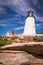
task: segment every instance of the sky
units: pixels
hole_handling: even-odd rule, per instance
[[[38,34],[43,31],[43,0],[0,0],[0,35],[4,35],[9,31],[13,31],[17,33],[18,34],[23,33],[24,29],[25,22],[28,10],[29,11],[30,10],[34,11],[35,21],[36,33]]]

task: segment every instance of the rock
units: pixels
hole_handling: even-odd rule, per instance
[[[0,65],[30,65],[28,64],[32,65],[33,63],[33,65],[39,63],[41,63],[39,64],[43,63],[43,59],[38,58],[33,55],[23,51],[18,51],[6,50],[1,50],[0,53]]]
[[[22,48],[28,52],[38,54],[43,55],[43,45],[38,44],[35,44],[31,45],[24,45]]]
[[[12,43],[14,44],[4,46],[0,48],[0,49],[4,49],[17,50],[21,50],[26,51],[31,53],[43,55],[43,42],[30,42],[28,43]]]

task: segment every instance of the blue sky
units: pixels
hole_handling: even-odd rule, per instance
[[[36,23],[36,33],[41,33],[39,32],[43,31],[43,0],[0,0],[0,35],[4,35],[8,32],[6,31],[13,31],[17,33],[18,34],[19,33],[23,33],[25,22],[25,18],[26,20],[27,13],[29,10],[33,10],[34,11],[34,15],[36,18],[35,25]]]

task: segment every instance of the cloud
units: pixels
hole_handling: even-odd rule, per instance
[[[36,24],[36,27],[40,27],[41,26],[40,22],[39,24]]]
[[[43,27],[43,23],[39,23],[35,25],[36,29],[42,29]]]
[[[8,25],[4,24],[0,24],[0,26],[6,27]]]
[[[39,16],[36,16],[36,20],[43,22],[43,17]]]
[[[37,4],[38,2],[38,0],[32,0],[30,3],[30,0],[27,0],[29,2],[26,2],[26,0],[5,0],[3,1],[4,0],[0,0],[0,4],[3,5],[7,6],[6,5],[10,8],[12,9],[10,10],[14,10],[13,11],[18,13],[20,15],[26,16],[28,11],[31,9],[34,11],[35,11],[33,7],[31,6],[33,6],[32,3],[33,1],[33,4]]]
[[[18,27],[13,30],[20,30],[24,28],[23,26],[19,27]]]
[[[10,8],[14,11],[15,11],[21,15],[26,16],[28,10],[31,9],[30,3],[27,4],[25,1],[26,0],[11,0],[13,1],[13,5],[10,6]],[[15,10],[15,8],[16,8],[16,9]]]
[[[33,4],[36,6],[37,9],[37,6],[40,6],[40,4],[39,4],[39,0],[32,0],[30,1],[30,0],[0,0],[0,5],[3,5],[3,6],[8,6],[11,10],[15,12],[18,13],[12,18],[11,19],[9,18],[11,20],[13,21],[13,20],[19,20],[20,21],[19,19],[21,18],[21,14],[22,16],[26,17],[28,10],[32,9],[35,13],[36,14],[35,16],[36,16],[36,18],[39,21],[43,22],[43,17],[42,16],[37,15],[37,13],[36,13],[37,11],[36,12],[34,7]],[[2,13],[6,13],[6,9],[3,8],[2,6],[0,6],[0,12],[2,12]],[[7,14],[11,15],[8,12]],[[32,4],[32,3],[34,3]],[[33,7],[32,6],[33,6]],[[36,15],[37,15],[37,16]]]
[[[3,24],[0,24],[0,26],[5,27],[11,27],[9,25],[5,24],[1,23]]]

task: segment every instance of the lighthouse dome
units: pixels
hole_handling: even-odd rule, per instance
[[[34,12],[31,10],[29,10],[27,14],[27,17],[34,17],[35,19]]]

